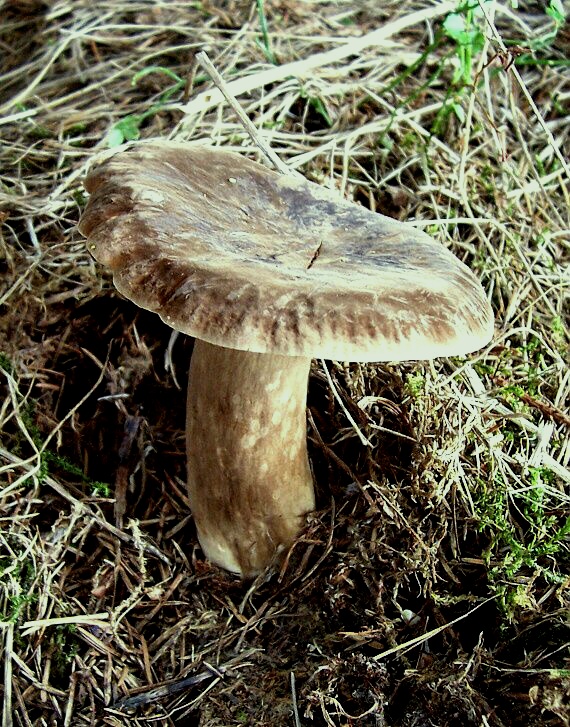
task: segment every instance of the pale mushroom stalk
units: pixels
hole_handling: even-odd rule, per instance
[[[187,414],[188,481],[191,505],[202,550],[211,561],[241,576],[253,575],[265,567],[278,549],[290,545],[298,534],[305,514],[314,508],[313,482],[307,454],[306,435],[306,398],[310,358],[255,353],[229,349],[196,340],[190,366]]]

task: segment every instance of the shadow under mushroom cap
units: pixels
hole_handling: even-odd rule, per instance
[[[449,251],[420,230],[337,198],[320,186],[295,177],[280,175],[241,156],[217,149],[162,142],[140,145],[109,158],[89,172],[85,185],[91,196],[79,227],[96,259],[111,269],[117,289],[140,306],[155,312],[173,328],[218,345],[255,352],[364,361],[424,359],[471,352],[490,341],[494,318],[482,287],[474,274]]]

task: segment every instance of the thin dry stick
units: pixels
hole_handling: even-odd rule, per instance
[[[64,39],[62,43],[54,48],[49,59],[44,62],[39,73],[34,79],[30,79],[23,90],[16,96],[12,98],[5,104],[0,107],[0,115],[4,116],[10,108],[17,108],[17,106],[24,103],[33,93],[47,75],[60,56],[63,54],[73,39],[71,36]]]
[[[483,606],[496,598],[498,596],[492,596],[479,604],[465,614],[454,619],[448,623],[431,630],[402,644],[398,645],[372,657],[373,661],[378,661],[388,656],[401,651],[406,650],[416,645],[424,642],[444,631],[448,628],[468,617]]]
[[[25,622],[20,626],[21,632],[21,637],[26,637],[38,630],[54,626],[67,625],[86,624],[90,626],[96,626],[103,627],[109,624],[103,623],[109,620],[109,612],[100,612],[102,613],[73,615],[68,617],[59,617],[34,620]]]
[[[14,623],[6,623],[3,628],[4,634],[4,692],[2,722],[2,727],[12,727],[12,669],[13,647],[13,641]]]
[[[260,150],[269,162],[273,164],[277,170],[283,174],[294,174],[271,148],[264,142],[256,128],[229,90],[227,85],[222,77],[210,60],[205,51],[196,54],[196,60],[207,72],[210,76],[215,84],[238,117],[241,123],[255,144]]]
[[[75,701],[75,691],[76,693],[78,675],[75,671],[71,675],[67,702],[64,714],[64,718],[63,727],[70,727],[73,714],[74,705]]]
[[[334,398],[336,399],[363,445],[372,447],[371,443],[361,431],[353,417],[350,414],[346,408],[341,398],[331,377],[324,359],[321,359],[320,362],[323,368],[329,385],[333,393]]]
[[[301,727],[301,724],[299,716],[297,701],[296,686],[295,679],[295,675],[292,670],[290,673],[290,680],[292,699],[294,719],[295,723],[295,727]]]

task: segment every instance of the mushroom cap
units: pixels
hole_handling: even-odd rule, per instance
[[[160,142],[139,145],[110,157],[91,170],[84,184],[91,196],[79,225],[95,258],[111,270],[116,288],[141,307],[156,312],[171,327],[211,343],[240,350],[357,361],[414,360],[468,353],[489,342],[493,329],[493,315],[483,289],[474,274],[448,250],[420,230],[338,198],[320,186],[292,175],[281,175],[239,155],[215,148]]]

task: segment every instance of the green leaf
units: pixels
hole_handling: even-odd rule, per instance
[[[124,137],[121,131],[113,126],[106,136],[105,142],[107,147],[112,148],[121,145],[124,141]]]
[[[310,97],[309,102],[310,106],[321,116],[329,127],[331,127],[333,123],[331,118],[324,104],[320,98],[316,97]]]
[[[453,112],[462,125],[465,121],[465,113],[462,107],[459,103],[454,102],[451,106],[451,108]]]
[[[139,138],[140,134],[140,125],[143,119],[142,115],[134,114],[125,117],[115,124],[111,129],[107,136],[106,142],[108,147],[112,147],[120,145],[125,141],[135,140]]]
[[[471,46],[473,52],[479,52],[483,47],[485,40],[484,34],[480,30],[472,28],[468,29],[464,16],[455,13],[448,15],[443,24],[444,31],[448,37],[454,40],[461,46]]]
[[[149,66],[136,73],[131,80],[131,85],[136,86],[139,80],[152,73],[161,73],[167,76],[179,84],[184,84],[184,80],[178,76],[175,72],[168,68],[160,66]]]
[[[561,0],[551,0],[550,4],[545,10],[546,14],[554,20],[557,25],[563,25],[565,22],[565,12]]]
[[[458,41],[460,35],[465,32],[466,27],[464,15],[453,13],[446,17],[443,23],[444,30],[447,36]]]
[[[264,0],[256,0],[258,14],[258,18],[262,34],[263,42],[262,44],[257,41],[258,46],[262,48],[268,61],[276,66],[276,59],[271,48],[271,43],[264,6]]]
[[[476,53],[481,52],[484,46],[485,42],[485,37],[483,33],[479,31],[472,31],[473,34],[472,39],[472,44],[473,52]]]

